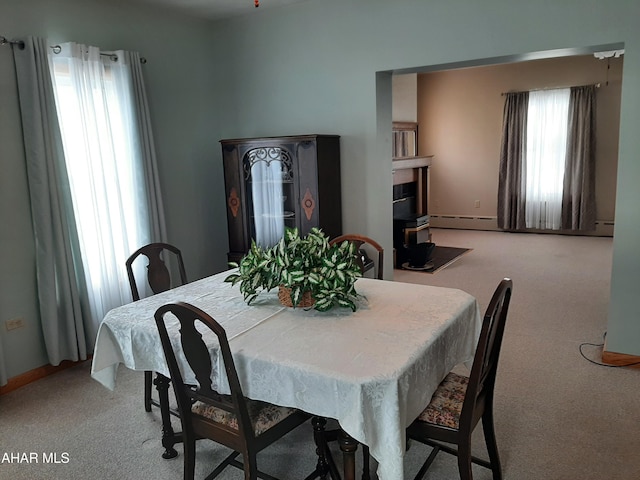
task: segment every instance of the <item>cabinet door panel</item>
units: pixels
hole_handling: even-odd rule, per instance
[[[247,199],[246,203],[248,215],[250,236],[255,239],[258,245],[265,248],[275,245],[283,237],[285,225],[288,221],[295,220],[295,211],[285,209],[285,205],[295,193],[293,187],[293,159],[289,150],[283,146],[258,146],[247,151],[243,159]]]

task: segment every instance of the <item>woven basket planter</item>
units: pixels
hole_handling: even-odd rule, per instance
[[[291,289],[280,284],[278,292],[278,297],[282,305],[289,307],[293,307],[293,303],[291,297]],[[303,294],[301,299],[296,307],[306,308],[311,307],[315,304],[315,300],[312,296],[310,291],[305,291]]]

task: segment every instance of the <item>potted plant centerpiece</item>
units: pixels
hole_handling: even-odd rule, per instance
[[[335,306],[347,307],[355,311],[358,296],[353,284],[362,275],[357,259],[357,249],[351,241],[330,245],[329,239],[321,229],[315,227],[305,236],[301,238],[296,228],[286,228],[283,238],[271,248],[262,248],[252,241],[251,248],[238,264],[231,262],[230,266],[237,267],[238,271],[231,274],[224,281],[240,285],[240,290],[248,304],[252,303],[261,291],[269,291],[276,287],[279,288],[279,297],[282,303],[289,306],[312,307],[320,311],[326,311]]]

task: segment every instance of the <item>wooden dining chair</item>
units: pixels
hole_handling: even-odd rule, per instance
[[[450,372],[441,383],[434,394],[429,405],[407,429],[408,438],[431,446],[433,449],[414,479],[421,480],[440,450],[457,455],[460,480],[472,480],[472,462],[490,469],[494,480],[502,479],[501,468],[494,428],[493,398],[498,362],[512,290],[512,280],[505,278],[500,283],[495,291],[484,316],[482,327],[469,378]],[[489,461],[472,456],[471,451],[471,441],[472,433],[481,418]]]
[[[381,245],[371,238],[362,235],[354,234],[346,234],[334,238],[329,241],[331,245],[345,241],[349,241],[354,243],[361,254],[358,259],[358,264],[359,262],[363,274],[367,271],[373,269],[375,278],[379,279],[383,279],[383,267],[384,251]],[[365,248],[362,247],[367,245],[370,245],[377,253],[377,260],[375,261],[369,258]]]
[[[206,479],[213,479],[229,465],[244,469],[244,480],[254,480],[259,477],[273,479],[257,469],[256,454],[310,418],[309,414],[293,408],[276,406],[265,402],[251,400],[244,397],[226,334],[225,329],[209,315],[196,307],[185,303],[172,303],[160,307],[154,314],[177,400],[181,420],[184,446],[184,480],[194,479],[196,439],[209,439],[234,450]],[[185,384],[166,325],[165,316],[169,312],[178,319],[180,326],[179,335],[183,354],[194,374],[199,386]],[[220,394],[212,383],[212,378],[221,377],[214,374],[210,352],[201,335],[204,327],[217,336],[217,345],[227,379],[230,394]],[[236,460],[237,455],[243,455],[243,464]],[[175,321],[172,316],[169,321]]]
[[[140,248],[130,255],[126,262],[126,268],[133,300],[136,301],[140,299],[140,293],[133,270],[133,264],[138,258],[142,256],[147,258],[147,280],[153,294],[160,293],[169,290],[172,286],[171,275],[166,263],[170,259],[163,255],[173,255],[176,261],[178,267],[180,284],[174,282],[174,286],[187,284],[187,277],[181,252],[178,248],[170,244],[164,243],[151,243]],[[159,407],[159,403],[152,398],[152,371],[144,371],[144,403],[146,412],[150,412],[152,404]]]

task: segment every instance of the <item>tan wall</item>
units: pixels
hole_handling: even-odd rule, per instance
[[[607,72],[607,60],[596,60],[592,55],[541,60],[518,63],[426,73],[418,75],[419,154],[434,155],[430,176],[430,197],[429,214],[495,218],[497,209],[498,167],[504,97],[501,92],[601,83],[597,93],[596,199],[598,220],[610,221],[614,220],[622,69],[622,58],[610,60],[610,68]]]
[[[412,74],[394,75],[392,78],[392,94],[393,98],[392,109],[392,117],[393,121],[410,122],[417,122],[417,73],[410,73]]]

